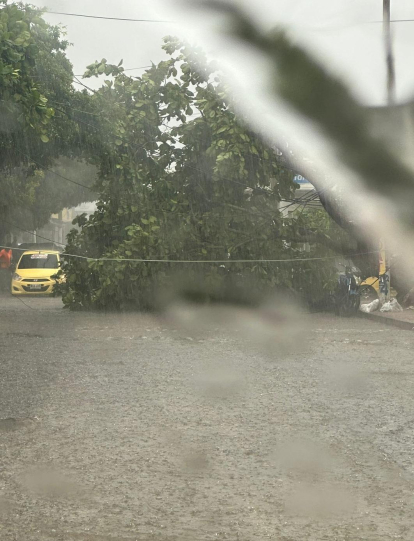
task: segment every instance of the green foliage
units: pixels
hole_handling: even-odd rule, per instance
[[[323,261],[319,260],[303,262],[298,270],[296,277],[295,290],[299,292],[303,300],[310,306],[316,308],[326,308],[331,301],[331,296],[334,292],[337,280],[337,263],[349,258],[359,251],[356,240],[346,231],[341,228],[323,209],[309,209],[305,208],[296,211],[292,219],[292,239],[302,238],[310,252],[305,251],[304,256],[315,258],[330,258]]]
[[[288,244],[295,226],[283,218],[278,208],[279,200],[293,196],[295,187],[291,174],[280,161],[280,157],[229,108],[226,87],[220,83],[212,65],[199,69],[200,51],[192,52],[174,38],[167,38],[164,47],[171,57],[151,68],[139,78],[126,77],[120,66],[107,66],[105,59],[88,66],[87,75],[92,76],[103,73],[115,75],[113,83],[108,81],[91,98],[105,113],[101,121],[107,128],[106,145],[103,153],[95,159],[100,171],[98,210],[86,222],[84,218],[76,220],[82,231],[71,233],[66,251],[67,255],[81,255],[91,259],[65,258],[64,271],[68,280],[60,287],[65,305],[75,309],[86,308],[117,309],[129,306],[144,308],[153,307],[156,292],[171,285],[172,276],[178,273],[185,282],[201,280],[211,288],[225,290],[224,284],[238,282],[241,287],[253,281],[259,290],[273,289],[294,290],[297,278],[307,272],[318,275],[321,264],[308,268],[298,263],[280,263],[261,261],[254,263],[235,263],[230,261],[282,259],[301,257],[302,238]],[[147,262],[124,260],[205,261],[197,264],[152,261]],[[210,261],[223,261],[222,265]]]
[[[356,100],[351,91],[342,81],[325,70],[320,63],[279,29],[269,32],[261,28],[247,10],[235,3],[204,1],[203,6],[218,14],[225,14],[229,36],[241,45],[252,50],[268,62],[272,91],[275,99],[284,101],[288,107],[303,119],[311,122],[319,129],[327,144],[327,149],[332,149],[340,163],[359,179],[364,188],[394,203],[403,227],[413,228],[412,209],[414,198],[414,177],[410,168],[402,158],[402,154],[395,141],[411,150],[411,134],[398,125],[397,134],[391,127],[403,122],[403,118],[412,114],[412,102],[406,107],[392,107],[380,113],[362,105]],[[382,118],[384,123],[376,134],[372,128]],[[405,140],[400,139],[400,133],[405,133]],[[324,156],[329,157],[329,151],[325,150]]]
[[[51,214],[56,213],[67,207],[76,206],[82,202],[94,200],[97,196],[92,188],[96,180],[96,167],[84,163],[71,160],[62,157],[53,167],[54,173],[40,169],[34,171],[30,177],[21,174],[14,177],[4,177],[2,185],[9,188],[9,192],[2,195],[9,203],[1,215],[6,224],[15,224],[15,229],[32,230],[40,228],[49,221]],[[76,185],[57,175],[72,179],[76,178],[77,182],[87,187]]]
[[[66,86],[66,92],[72,83],[71,66],[64,55],[67,43],[61,40],[58,28],[49,26],[39,15],[39,11],[28,6],[9,4],[0,9],[0,84],[2,128],[0,134],[0,170],[8,169],[28,163],[28,155],[42,156],[44,148],[54,135],[52,119],[55,113],[45,92],[48,84],[43,77],[46,71],[53,74],[55,94]]]
[[[0,146],[1,150],[0,159],[0,167],[9,162],[10,151],[17,138],[15,134],[25,128],[40,140],[47,140],[47,128],[54,111],[48,105],[48,101],[34,81],[32,73],[36,63],[36,58],[39,54],[39,44],[34,35],[49,37],[46,24],[38,15],[36,11],[29,9],[22,9],[15,4],[2,7],[0,14],[0,84],[2,124]]]
[[[55,177],[55,187],[51,176],[44,171],[62,156],[78,160],[90,159],[94,147],[99,147],[102,137],[94,120],[96,112],[87,92],[74,91],[72,66],[65,54],[68,43],[62,37],[61,28],[45,23],[40,12],[31,6],[13,3],[2,7],[0,11],[0,212],[4,219],[0,226],[0,239],[10,230],[10,223],[17,223],[22,227],[32,224],[42,225],[50,218],[42,201],[47,194],[49,207],[59,210],[74,200],[78,202],[92,199],[91,194],[85,196],[81,189],[62,189],[62,182]],[[61,197],[65,192],[69,198]],[[93,177],[87,185],[92,183]]]

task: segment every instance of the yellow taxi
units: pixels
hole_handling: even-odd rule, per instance
[[[11,285],[11,291],[12,295],[47,295],[52,294],[56,280],[54,276],[58,272],[60,265],[60,255],[58,251],[48,251],[44,250],[38,251],[26,251],[21,255],[12,278]]]

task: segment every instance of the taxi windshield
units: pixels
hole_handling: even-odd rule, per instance
[[[56,254],[46,253],[41,253],[39,254],[24,254],[21,259],[18,265],[18,269],[58,269],[58,259]]]

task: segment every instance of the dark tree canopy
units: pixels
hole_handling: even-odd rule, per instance
[[[127,77],[120,66],[108,66],[105,60],[89,65],[86,75],[114,74],[114,81],[107,81],[91,98],[106,113],[101,117],[102,127],[110,126],[99,166],[100,199],[97,212],[87,221],[79,220],[82,231],[71,236],[66,252],[95,258],[124,259],[152,259],[170,261],[149,263],[98,261],[68,258],[64,269],[69,279],[63,287],[64,302],[71,307],[119,308],[129,304],[140,306],[153,306],[152,292],[169,282],[177,271],[191,281],[201,274],[205,286],[224,290],[229,281],[254,279],[258,287],[289,290],[303,290],[305,282],[316,292],[315,285],[323,279],[326,286],[332,279],[332,264],[266,261],[301,257],[303,244],[313,234],[303,226],[306,213],[295,219],[286,219],[279,209],[279,201],[293,198],[296,187],[292,171],[286,168],[278,153],[247,127],[242,118],[234,113],[227,99],[227,89],[220,81],[215,69],[204,61],[205,68],[200,70],[201,51],[194,51],[173,38],[167,38],[164,47],[171,58],[149,69],[141,78]],[[331,254],[338,243],[313,246],[312,255]],[[171,260],[206,261],[177,267]],[[320,225],[329,237],[329,227],[320,219]]]
[[[66,56],[68,42],[64,39],[60,28],[46,23],[38,10],[28,5],[10,4],[0,8],[0,212],[3,219],[0,225],[1,239],[10,229],[10,223],[17,222],[22,226],[40,226],[48,220],[42,200],[47,192],[49,208],[59,208],[93,198],[90,189],[88,194],[74,184],[63,189],[62,178],[55,176],[56,186],[53,186],[53,174],[47,172],[46,168],[53,171],[56,160],[65,157],[75,160],[90,160],[91,150],[100,139],[93,117],[93,109],[88,93],[76,91],[72,85],[73,77],[72,65]],[[93,173],[85,182],[89,186],[94,183]]]

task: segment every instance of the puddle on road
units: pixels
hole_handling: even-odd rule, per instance
[[[19,419],[10,417],[11,418],[6,418],[0,419],[0,430],[5,432],[12,431],[22,428],[34,426],[34,424],[39,420],[36,418],[23,418]]]

